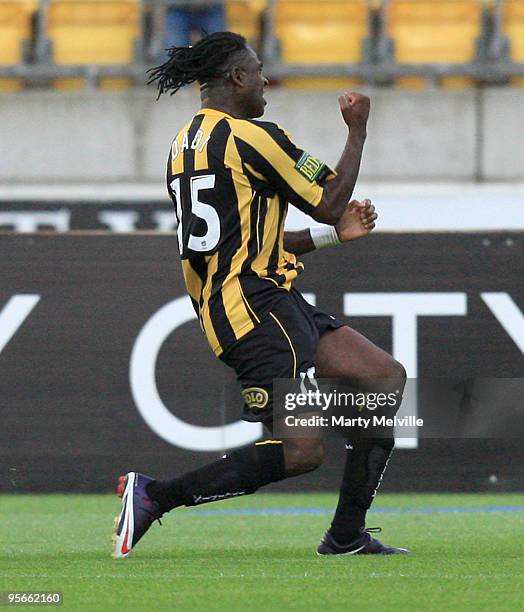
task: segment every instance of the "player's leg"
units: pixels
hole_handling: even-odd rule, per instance
[[[266,484],[311,471],[321,463],[323,451],[321,439],[312,436],[301,439],[269,440],[229,452],[220,459],[191,472],[161,482],[138,473],[129,473],[120,483],[123,504],[116,531],[115,557],[125,557],[155,520],[176,507],[201,504],[253,493]],[[303,320],[303,314],[289,298],[281,301],[257,327],[232,347],[222,359],[236,371],[244,390],[245,401],[244,418],[249,421],[272,423],[272,381],[276,378],[296,378],[301,371],[305,372],[311,367],[319,335],[311,321]],[[265,401],[249,403],[250,391],[262,392]]]
[[[115,543],[114,554],[116,558],[126,557],[146,532],[155,520],[159,520],[164,514],[180,506],[193,506],[251,494],[267,484],[312,471],[321,464],[323,453],[321,439],[308,438],[282,441],[278,440],[267,440],[228,453],[219,460],[167,481],[158,481],[139,473],[131,472],[120,478],[119,493],[123,498],[122,511],[115,524]]]
[[[288,477],[304,474],[317,468],[322,460],[323,452],[320,440],[307,438],[291,440],[267,440],[229,452],[220,459],[183,475],[167,481],[153,481],[146,486],[147,495],[158,504],[160,512],[164,513],[180,506],[193,506],[254,493],[261,487]]]
[[[148,492],[163,513],[182,505],[189,506],[251,493],[261,487],[284,478],[305,473],[317,467],[322,459],[322,443],[317,434],[304,431],[304,439],[270,440],[227,453],[222,459],[187,474],[168,481],[154,482],[148,485]],[[245,400],[244,419],[251,422],[263,422],[272,430],[273,414],[273,380],[277,378],[297,378],[299,372],[308,370],[312,365],[319,336],[313,323],[304,318],[304,314],[296,305],[293,299],[288,298],[275,306],[270,314],[258,326],[226,352],[222,359],[226,364],[234,369],[243,388],[242,394]]]
[[[353,552],[363,546],[362,552],[394,554],[406,550],[382,546],[364,531],[366,514],[373,500],[386,467],[394,445],[392,433],[389,437],[371,438],[357,435],[346,443],[346,460],[337,508],[330,528],[318,549],[321,554]],[[361,390],[396,394],[398,399],[395,409],[399,408],[406,377],[405,369],[387,353],[351,328],[344,326],[324,333],[321,337],[317,351],[317,377],[322,378],[341,378],[350,382]]]

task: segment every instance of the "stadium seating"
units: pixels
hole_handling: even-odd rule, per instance
[[[482,30],[482,2],[477,0],[390,0],[385,7],[386,33],[393,39],[395,60],[400,63],[409,64],[468,63],[475,59],[476,51],[476,41]],[[401,77],[396,82],[400,87],[418,88],[424,87],[425,81],[419,77]],[[441,84],[446,87],[463,87],[473,83],[470,79],[459,77],[446,77]]]
[[[508,38],[510,58],[513,62],[520,63],[524,63],[524,0],[506,0],[500,5],[501,13],[501,23],[502,33]],[[520,86],[524,86],[524,77],[517,77],[512,79],[512,83]]]
[[[251,45],[257,48],[260,36],[260,27],[261,15],[267,5],[266,0],[228,0],[225,5],[226,13],[226,18],[229,30],[240,33],[247,38]]]
[[[281,45],[281,55],[283,63],[316,65],[337,64],[352,64],[361,62],[363,58],[363,41],[369,33],[369,21],[368,2],[364,0],[325,0],[320,2],[316,0],[278,0],[274,10],[274,19],[275,33]],[[320,88],[325,87],[346,87],[359,83],[355,80],[326,77],[287,79],[284,84],[290,87]]]
[[[52,45],[54,62],[59,65],[85,65],[94,64],[103,65],[132,63],[134,56],[134,48],[135,42],[140,33],[140,3],[135,0],[93,0],[89,1],[75,0],[50,0],[47,16],[47,33]],[[100,82],[100,89],[121,89],[130,85],[129,80],[120,78],[102,78]],[[60,79],[54,82],[56,88],[68,90],[83,88],[82,79]]]
[[[23,44],[28,42],[30,38],[31,28],[31,15],[34,3],[28,3],[21,1],[0,1],[0,64],[5,65],[11,65],[19,63],[23,61]],[[0,79],[0,92],[17,91],[25,85],[21,79]]]
[[[273,17],[273,29],[284,65],[321,67],[331,65],[354,65],[371,59],[388,62],[392,58],[400,65],[442,65],[468,64],[477,58],[478,43],[486,36],[486,57],[503,65],[507,41],[510,61],[524,65],[524,0],[274,0],[225,0],[228,28],[243,34],[255,49],[260,50],[262,17],[266,9]],[[136,58],[137,40],[141,43],[143,15],[154,5],[135,0],[49,0],[47,9],[38,12],[46,17],[32,24],[32,18],[39,4],[37,0],[0,0],[0,67],[23,63],[29,57],[46,62],[47,38],[51,43],[51,61],[58,65],[132,65]],[[307,88],[347,88],[361,83],[356,79],[329,76],[312,77],[288,77],[281,82],[284,86]],[[432,78],[430,69],[426,78],[421,76],[400,76],[395,79],[396,86],[420,89]],[[104,77],[98,82],[101,89],[122,89],[132,84],[129,78]],[[58,78],[53,81],[56,88],[68,90],[84,88],[84,82],[79,73],[78,78]],[[474,85],[474,79],[449,75],[440,80],[441,85],[448,88]],[[24,86],[23,79],[2,77],[0,81],[0,91],[16,91]],[[149,27],[149,20],[144,30],[157,38],[163,36],[163,18]],[[524,86],[524,76],[511,78],[511,83]],[[154,48],[150,38],[149,51]]]

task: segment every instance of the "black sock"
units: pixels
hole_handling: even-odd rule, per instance
[[[330,532],[336,542],[342,545],[349,544],[359,537],[365,525],[366,512],[370,507],[392,451],[394,444],[394,439],[364,439],[350,440],[346,445],[346,460],[337,508],[330,528]]]
[[[162,512],[166,512],[178,506],[191,506],[253,493],[260,487],[285,478],[285,469],[283,445],[281,441],[270,440],[231,452],[221,459],[182,476],[168,481],[154,481],[147,486],[146,490],[151,499],[158,503]]]

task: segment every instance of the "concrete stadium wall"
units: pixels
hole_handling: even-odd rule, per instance
[[[45,92],[25,92],[0,95],[0,141],[2,145],[0,176],[4,182],[124,181],[137,182],[162,181],[168,147],[174,134],[191,116],[199,104],[196,91],[182,91],[174,99],[167,96],[155,103],[154,91],[141,89],[122,93],[88,92],[75,93]],[[499,88],[482,91],[441,91],[407,92],[384,89],[367,90],[372,97],[372,112],[361,177],[373,181],[410,180],[523,180],[524,90]],[[312,92],[275,89],[269,91],[266,118],[284,125],[299,145],[331,164],[335,164],[345,139],[345,127],[339,115],[336,92]]]

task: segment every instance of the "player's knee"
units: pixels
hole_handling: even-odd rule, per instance
[[[295,450],[295,463],[299,473],[305,473],[313,471],[321,465],[324,457],[324,449],[321,441],[315,441],[314,443]]]
[[[389,437],[391,438],[379,438],[377,441],[377,445],[381,447],[383,449],[388,452],[390,452],[394,449],[395,445],[395,441],[394,437]]]
[[[402,392],[406,383],[407,377],[407,373],[405,367],[399,362],[393,359],[392,359],[388,367],[388,373],[387,378],[392,380],[397,388]]]
[[[321,465],[324,455],[324,448],[321,440],[317,439],[297,439],[286,441],[284,447],[285,456],[286,474],[292,476],[302,474],[313,471]]]
[[[397,377],[405,384],[407,377],[407,373],[405,367],[400,362],[396,361],[395,360],[395,365]]]

